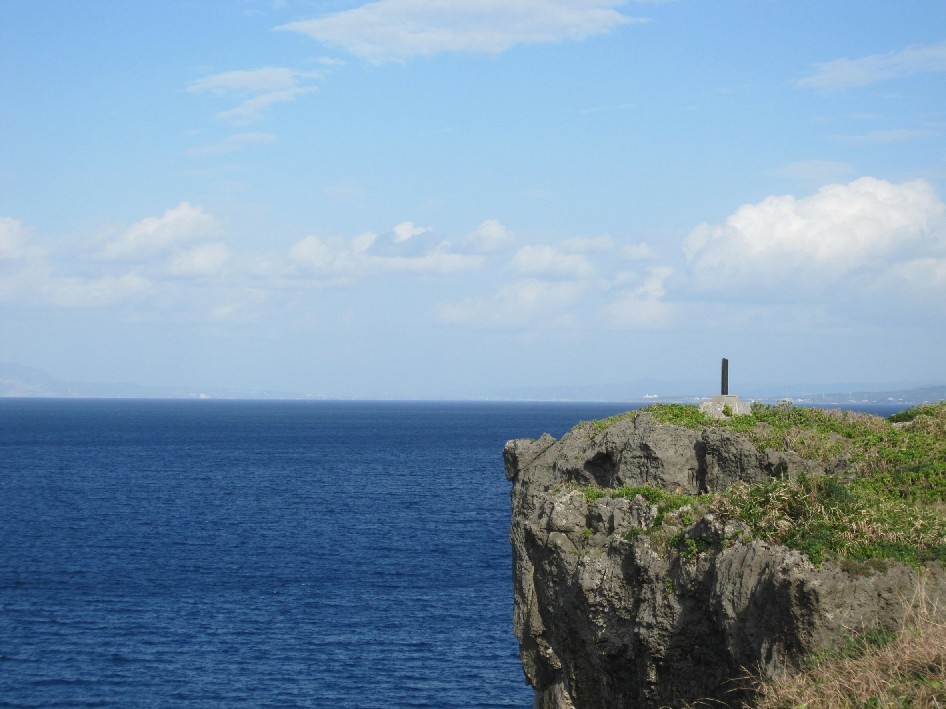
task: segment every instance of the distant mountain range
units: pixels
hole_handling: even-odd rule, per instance
[[[296,393],[258,389],[190,389],[182,387],[149,386],[127,383],[95,383],[67,381],[55,378],[42,370],[11,363],[0,363],[0,397],[94,398],[263,399],[304,399],[321,398]],[[692,380],[670,380],[644,379],[631,382],[596,385],[555,385],[511,388],[494,392],[478,399],[524,401],[584,401],[693,403],[709,398],[714,392],[703,382]],[[914,404],[946,400],[946,385],[918,385],[914,383],[872,384],[856,383],[829,386],[810,384],[776,385],[732,391],[745,399],[772,402],[785,399],[800,403],[841,405],[851,403],[883,403]]]

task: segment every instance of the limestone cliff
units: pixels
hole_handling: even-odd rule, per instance
[[[537,440],[508,441],[503,457],[511,490],[515,604],[514,623],[525,675],[536,691],[536,706],[548,709],[675,706],[706,697],[737,705],[749,697],[747,675],[770,676],[796,667],[803,656],[827,647],[849,633],[871,627],[898,628],[921,575],[928,593],[946,599],[946,574],[939,563],[921,569],[900,563],[844,564],[828,560],[817,567],[799,552],[753,540],[739,522],[721,522],[713,513],[684,507],[665,513],[642,497],[625,498],[587,495],[588,484],[603,488],[643,485],[689,494],[721,490],[739,481],[753,483],[773,477],[820,473],[821,466],[789,452],[762,451],[732,431],[713,427],[697,430],[658,423],[650,414],[643,413],[620,420],[602,431],[586,424],[556,440],[546,434]]]

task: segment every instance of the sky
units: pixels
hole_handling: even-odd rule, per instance
[[[217,389],[249,389],[343,398],[485,398],[561,385],[604,386],[630,382],[718,381],[719,359],[730,358],[730,391],[777,383],[946,383],[946,4],[941,0],[343,0],[0,0],[0,361],[38,368],[66,380]]]

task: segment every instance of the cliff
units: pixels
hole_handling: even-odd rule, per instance
[[[804,657],[829,649],[852,634],[871,629],[899,629],[921,589],[926,600],[946,601],[946,571],[936,555],[946,550],[945,530],[934,525],[925,553],[907,562],[862,552],[855,534],[838,543],[825,536],[826,552],[784,526],[806,525],[813,535],[828,534],[809,518],[792,517],[792,502],[781,517],[750,506],[756,488],[787,501],[799,490],[824,490],[844,498],[842,482],[870,473],[870,458],[846,432],[816,439],[828,441],[816,456],[815,447],[774,445],[773,424],[745,419],[737,427],[690,420],[686,426],[663,422],[647,410],[596,425],[582,424],[556,442],[551,436],[507,442],[503,455],[511,489],[515,604],[514,625],[526,678],[536,691],[535,706],[543,709],[677,706],[700,699],[716,699],[735,706],[752,700],[752,677],[769,678],[798,669]],[[879,420],[867,426],[874,437],[902,435],[893,425]],[[788,538],[805,552],[778,542]],[[816,440],[798,433],[796,440]]]

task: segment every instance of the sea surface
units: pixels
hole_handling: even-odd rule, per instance
[[[620,404],[400,403],[0,399],[0,707],[59,707],[530,707],[533,695],[523,678],[513,634],[508,491],[500,453],[507,438],[561,435],[580,420],[604,417],[629,408]]]

